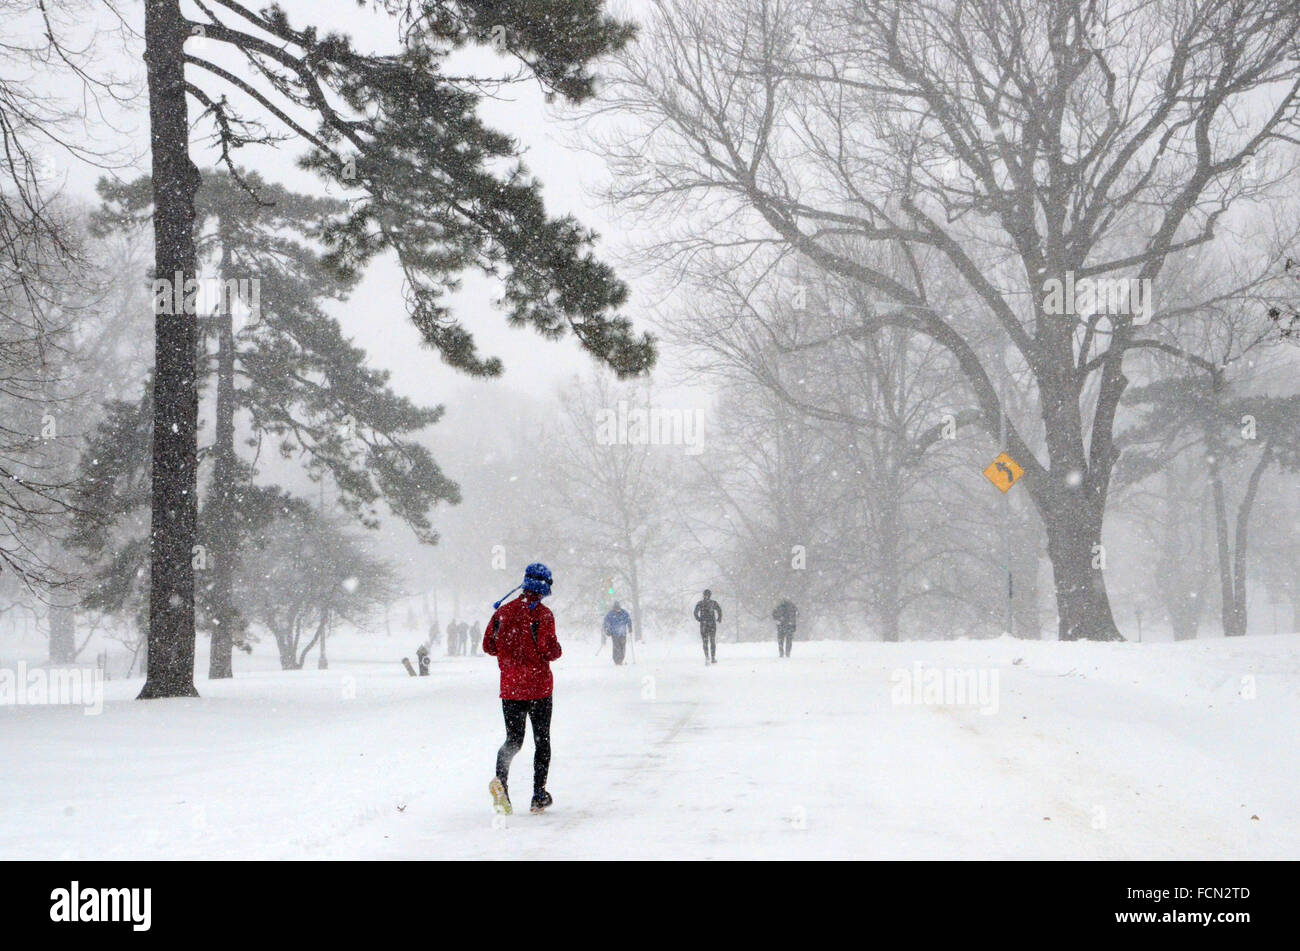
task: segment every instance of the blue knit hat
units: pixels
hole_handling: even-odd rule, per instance
[[[552,574],[549,568],[541,563],[533,563],[526,568],[524,581],[522,587],[525,592],[538,594],[543,598],[551,595]]]
[[[532,563],[526,567],[524,581],[509,592],[494,604],[494,610],[498,609],[513,593],[521,588],[527,593],[534,593],[543,598],[547,597],[551,594],[552,574],[549,568],[541,563]]]

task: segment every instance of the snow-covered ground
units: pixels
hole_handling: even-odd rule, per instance
[[[227,682],[196,681],[203,699],[135,702],[140,679],[108,681],[102,714],[88,716],[75,706],[0,706],[0,858],[1006,858],[1300,858],[1300,664],[1296,634],[1170,644],[1063,644],[1012,640],[903,643],[796,642],[793,659],[779,660],[774,644],[719,644],[719,664],[704,666],[697,638],[642,644],[636,665],[616,668],[588,642],[570,641],[556,671],[551,813],[494,820],[486,788],[502,732],[493,659],[437,657],[429,678],[409,678],[398,662],[410,637],[335,637],[329,671],[253,669],[272,661],[267,644]],[[526,798],[531,771],[531,736],[511,773],[517,800]],[[953,677],[967,670],[984,689],[983,696],[955,696]],[[947,672],[950,691],[927,697],[926,690]]]

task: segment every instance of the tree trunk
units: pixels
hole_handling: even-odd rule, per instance
[[[1249,545],[1249,522],[1262,476],[1272,460],[1273,443],[1270,439],[1265,445],[1249,479],[1237,513],[1233,562],[1232,591],[1233,603],[1231,631],[1225,628],[1225,636],[1243,636],[1247,633],[1248,617],[1247,592],[1246,587]]]
[[[1232,582],[1233,598],[1232,625],[1231,630],[1225,630],[1225,636],[1243,636],[1247,633],[1248,611],[1246,600],[1246,551],[1244,533],[1240,532],[1239,523],[1238,544],[1234,552],[1233,577]]]
[[[1221,605],[1221,622],[1224,635],[1229,637],[1233,633],[1235,616],[1234,603],[1233,571],[1229,540],[1225,493],[1217,461],[1210,463],[1209,476],[1212,489],[1217,554],[1219,570]],[[1211,456],[1217,460],[1212,449]]]
[[[1086,639],[1097,640],[1123,640],[1114,621],[1103,577],[1104,572],[1097,563],[1100,554],[1101,518],[1082,506],[1072,511],[1068,506],[1056,505],[1045,519],[1048,551],[1051,563],[1058,614],[1058,638],[1063,641]]]
[[[151,483],[151,588],[146,680],[139,699],[196,696],[193,673],[195,648],[193,551],[197,519],[196,442],[198,407],[196,380],[197,327],[193,316],[184,312],[163,314],[155,301],[155,368],[153,384],[153,441]],[[156,279],[167,281],[183,302],[186,281],[197,276],[193,227],[199,175],[188,154],[188,116],[183,57],[186,32],[178,0],[145,0],[145,41],[150,119]]]
[[[313,637],[303,649],[296,661],[295,669],[300,669],[304,666],[306,657],[312,648],[318,642],[322,642],[322,655],[323,653],[323,639],[329,623],[330,615],[329,610],[323,610],[318,626]]]
[[[241,620],[233,604],[233,575],[238,544],[237,511],[235,499],[237,468],[234,425],[235,403],[234,379],[235,351],[233,316],[228,307],[220,307],[216,318],[218,326],[217,393],[215,416],[215,439],[207,543],[209,558],[210,601],[213,627],[211,642],[209,679],[225,679],[233,677],[232,663],[234,636]],[[223,234],[220,278],[225,278],[231,260],[228,240]]]
[[[296,643],[291,629],[287,630],[273,630],[275,638],[282,670],[292,670],[297,668]]]
[[[1082,640],[1123,641],[1114,620],[1099,559],[1107,491],[1117,454],[1106,442],[1110,431],[1098,432],[1103,417],[1117,406],[1124,384],[1123,376],[1108,366],[1093,423],[1092,446],[1085,450],[1078,384],[1071,382],[1039,378],[1039,392],[1049,466],[1039,482],[1028,487],[1044,523],[1058,613],[1058,639],[1062,641]],[[1068,329],[1057,330],[1066,365],[1073,365],[1071,337]]]
[[[49,609],[49,659],[51,664],[65,664],[74,662],[77,651],[76,645],[75,612],[71,606],[52,604]]]

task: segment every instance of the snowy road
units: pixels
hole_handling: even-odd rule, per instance
[[[639,664],[616,669],[588,643],[572,642],[557,667],[551,813],[494,820],[485,789],[501,734],[493,661],[483,658],[439,658],[429,679],[411,679],[383,655],[392,641],[339,639],[329,671],[251,671],[223,684],[199,681],[202,701],[131,702],[138,681],[110,683],[102,716],[57,707],[0,708],[0,754],[7,771],[0,793],[0,858],[246,857],[251,858],[587,858],[1300,857],[1300,807],[1293,789],[1300,763],[1294,728],[1300,708],[1300,666],[1291,636],[1173,645],[1065,645],[1011,641],[862,644],[796,642],[794,659],[778,660],[774,644],[720,645],[720,663],[706,668],[690,640],[642,646]],[[899,677],[936,670],[976,672],[997,689],[981,703],[896,703]],[[517,800],[525,799],[531,771],[531,735],[511,772]]]

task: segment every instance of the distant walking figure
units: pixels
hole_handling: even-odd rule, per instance
[[[711,599],[711,591],[707,589],[703,591],[703,599],[695,605],[693,615],[700,625],[700,631],[706,663],[716,663],[716,628],[722,617],[722,611],[719,604]]]
[[[789,599],[780,601],[772,613],[772,617],[777,623],[777,637],[780,657],[789,657],[794,633],[796,629],[797,608]]]
[[[611,638],[613,660],[616,665],[622,665],[624,658],[628,634],[632,625],[630,614],[616,601],[605,617],[603,623],[603,633]]]

